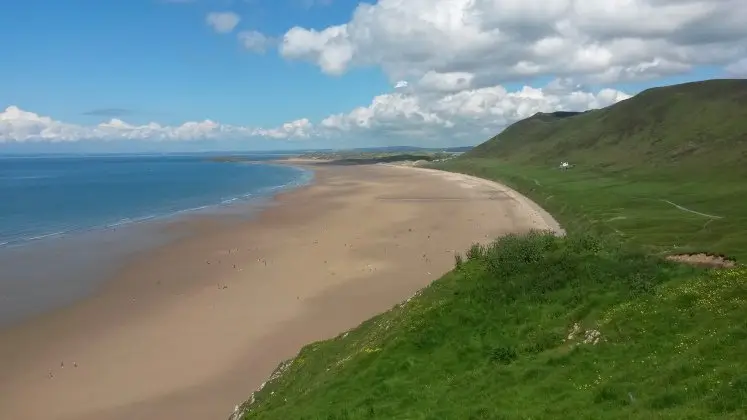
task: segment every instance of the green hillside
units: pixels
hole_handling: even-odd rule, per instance
[[[500,134],[458,158],[437,166],[442,169],[467,173],[503,182],[519,190],[547,209],[567,228],[581,228],[615,235],[659,253],[707,252],[727,255],[747,262],[747,159],[747,80],[714,80],[647,90],[632,98],[607,108],[583,113],[539,114],[510,126]],[[561,161],[568,161],[573,167],[567,170],[557,169]]]
[[[282,365],[267,385],[239,410],[241,419],[454,419],[702,419],[707,418],[742,419],[747,400],[747,271],[743,268],[706,272],[667,262],[592,236],[571,233],[567,238],[536,234],[523,237],[506,236],[487,248],[474,247],[455,269],[412,299],[338,337],[306,346],[294,360]]]
[[[540,114],[514,124],[495,137],[466,153],[464,157],[499,158],[522,164],[546,164],[557,165],[561,159],[588,168],[612,170],[693,171],[700,173],[717,167],[722,173],[725,167],[744,175],[747,171],[747,80],[714,80],[650,89],[608,108],[576,114],[572,113]]]
[[[295,359],[281,365],[265,386],[242,405],[232,418],[251,419],[678,419],[744,419],[747,399],[747,267],[737,264],[730,268],[707,269],[671,262],[666,255],[693,252],[724,254],[747,262],[747,196],[745,144],[747,132],[747,81],[712,81],[650,90],[607,109],[579,113],[540,114],[516,124],[463,156],[433,165],[441,169],[467,173],[507,183],[548,209],[570,233],[563,238],[541,233],[500,238],[488,247],[474,246],[455,261],[455,269],[402,304],[337,337],[306,346]],[[564,171],[557,166],[567,160],[574,166]]]

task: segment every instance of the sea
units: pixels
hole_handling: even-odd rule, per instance
[[[30,156],[0,156],[0,326],[69,303],[91,292],[126,254],[162,243],[169,238],[145,234],[153,230],[142,228],[188,215],[217,213],[268,201],[274,194],[307,184],[312,180],[312,173],[300,168],[268,162],[279,155],[244,155],[241,162],[218,161],[213,155],[189,155]]]

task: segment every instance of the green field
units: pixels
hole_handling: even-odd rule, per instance
[[[747,258],[747,81],[713,81],[651,90],[607,109],[582,113],[541,114],[511,126],[500,135],[460,157],[434,165],[440,168],[502,181],[534,199],[553,214],[570,233],[563,238],[541,233],[500,238],[488,247],[474,246],[455,260],[455,269],[408,301],[335,338],[306,346],[296,359],[282,365],[267,385],[240,408],[241,419],[694,419],[712,418],[744,419],[747,408],[747,266],[707,270],[667,261],[664,255],[689,252],[724,254],[744,263]],[[572,169],[558,170],[561,160],[571,162]]]
[[[555,167],[523,165],[491,158],[463,158],[438,166],[443,169],[470,174],[500,181],[522,192],[547,210],[567,229],[586,229],[616,235],[622,239],[648,248],[650,252],[665,254],[704,252],[727,255],[740,261],[747,261],[747,185],[743,176],[715,172],[696,175],[657,172],[650,170],[607,172],[576,166],[568,170],[560,170]]]

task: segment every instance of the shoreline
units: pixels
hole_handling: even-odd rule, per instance
[[[264,202],[273,200],[275,195],[301,187],[313,182],[313,172],[300,165],[281,164],[282,160],[249,161],[225,162],[237,164],[293,167],[300,172],[298,178],[292,182],[247,193],[241,193],[223,199],[219,202],[213,202],[195,207],[145,215],[128,217],[103,224],[86,226],[72,227],[62,231],[40,233],[30,237],[17,238],[0,241],[0,252],[7,249],[16,249],[39,244],[46,244],[51,240],[65,239],[83,235],[98,234],[132,226],[154,223],[170,223],[181,217],[208,216],[214,216],[218,213],[228,210],[233,206],[260,205]]]
[[[13,300],[0,298],[0,331],[31,319],[37,318],[72,305],[97,293],[118,270],[149,251],[179,241],[188,231],[180,228],[195,220],[224,219],[249,220],[273,205],[276,196],[308,185],[314,182],[313,170],[294,165],[299,174],[293,181],[277,186],[264,188],[251,193],[244,193],[215,203],[150,216],[124,219],[111,224],[78,228],[52,234],[41,235],[39,240],[12,241],[0,245],[0,265],[4,268],[0,286],[10,292]],[[279,164],[270,161],[247,162],[275,167]],[[64,283],[66,287],[62,291],[53,283]],[[69,249],[84,249],[83,253],[71,253]],[[57,279],[53,282],[47,281],[52,275]],[[41,266],[37,261],[46,261]],[[89,258],[82,254],[92,254]]]
[[[308,165],[318,174],[315,183],[278,194],[270,206],[248,221],[218,217],[195,218],[170,227],[188,234],[182,239],[150,251],[128,263],[91,298],[0,332],[0,418],[47,418],[46,407],[53,407],[62,420],[153,418],[195,419],[229,415],[236,403],[243,400],[266,379],[280,361],[292,357],[306,343],[333,336],[404,300],[453,267],[454,252],[464,252],[471,243],[489,240],[506,233],[549,227],[535,214],[528,213],[522,200],[486,184],[474,185],[459,174],[444,173],[453,178],[380,165],[345,167]]]

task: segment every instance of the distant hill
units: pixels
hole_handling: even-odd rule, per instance
[[[561,160],[590,167],[617,169],[647,166],[662,168],[668,166],[697,170],[715,166],[720,168],[731,167],[747,173],[747,80],[712,80],[650,89],[608,108],[578,113],[566,112],[540,113],[512,125],[493,138],[465,153],[464,158],[487,157],[504,159],[517,163],[552,164],[557,165]]]
[[[433,152],[437,151],[456,152],[465,152],[471,150],[474,146],[449,147],[443,148],[421,147],[411,146],[385,146],[381,147],[369,147],[348,149],[344,149],[344,151],[360,152]],[[332,151],[330,148],[325,150],[317,150],[320,151]]]

